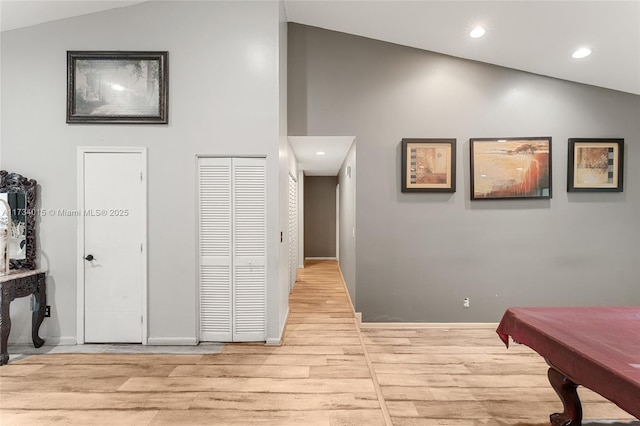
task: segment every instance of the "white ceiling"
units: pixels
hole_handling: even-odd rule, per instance
[[[353,136],[289,136],[289,141],[295,153],[298,163],[299,169],[304,171],[306,176],[337,176],[347,154],[355,139]],[[324,152],[326,155],[317,155],[318,152]]]
[[[401,0],[284,0],[288,21],[362,36],[563,79],[640,95],[640,0],[577,0],[555,1],[498,0],[494,1],[474,0],[465,1]],[[97,0],[55,1],[26,1],[0,0],[0,30],[5,31],[46,22],[136,4],[142,1],[103,1]],[[593,55],[581,60],[571,59],[571,52],[582,46],[591,48]],[[487,34],[482,39],[470,39],[468,32],[478,24],[487,28]],[[309,174],[314,166],[309,162]]]
[[[525,1],[521,0],[499,1],[431,1],[427,0],[407,1],[328,1],[286,0],[285,5],[289,21],[353,34],[535,73],[636,94],[640,94],[640,0],[612,1]],[[594,54],[582,60],[571,59],[571,54],[580,46],[590,47]],[[484,26],[488,32],[482,39],[473,39],[468,36],[469,31],[478,25]]]

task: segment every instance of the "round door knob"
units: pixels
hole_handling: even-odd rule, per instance
[[[95,260],[94,256],[90,254],[88,255],[87,255],[84,259],[88,261],[92,261]]]

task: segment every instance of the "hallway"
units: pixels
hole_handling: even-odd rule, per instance
[[[99,354],[55,353],[28,356],[0,368],[0,425],[74,424],[79,425],[248,425],[437,425],[460,426],[497,425],[546,426],[549,413],[562,409],[560,403],[547,381],[545,362],[529,349],[517,344],[506,350],[491,327],[433,327],[411,328],[395,324],[358,330],[336,261],[307,262],[290,297],[290,316],[282,345],[277,347],[260,344],[226,344],[219,354]],[[616,419],[629,426],[632,418],[611,403],[585,389],[580,389],[586,419]],[[600,422],[584,422],[592,426],[605,424]]]

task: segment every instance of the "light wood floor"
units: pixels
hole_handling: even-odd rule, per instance
[[[358,328],[336,262],[311,262],[299,274],[299,280],[290,299],[290,315],[282,346],[277,347],[258,344],[228,344],[220,354],[171,355],[73,354],[32,355],[0,368],[0,425],[76,424],[81,425],[222,425],[226,424],[319,425],[546,425],[549,413],[561,410],[561,404],[546,379],[546,366],[541,358],[526,347],[504,348],[493,329],[425,328]],[[581,390],[586,419],[616,419],[627,423],[633,419],[614,405],[587,390]]]

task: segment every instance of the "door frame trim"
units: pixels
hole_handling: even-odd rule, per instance
[[[142,259],[143,265],[141,285],[142,289],[141,301],[142,325],[142,344],[146,345],[148,341],[148,222],[148,174],[147,147],[85,146],[78,146],[77,151],[77,207],[79,212],[83,210],[84,202],[84,155],[90,153],[137,153],[141,155],[142,165],[142,179],[144,198],[142,205],[142,215],[144,219],[142,248],[143,252]],[[85,297],[84,262],[82,255],[85,251],[84,243],[85,237],[85,222],[83,213],[77,215],[77,254],[76,270],[77,292],[77,331],[76,344],[85,344]]]

